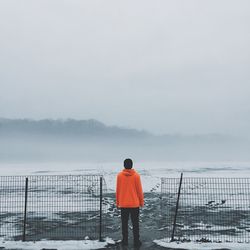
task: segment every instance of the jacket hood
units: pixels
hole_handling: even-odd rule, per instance
[[[137,172],[133,169],[123,169],[123,171],[121,173],[126,176],[131,176],[135,174]]]

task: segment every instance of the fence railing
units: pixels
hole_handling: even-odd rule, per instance
[[[107,211],[107,205],[103,204],[103,196],[107,191],[106,183],[102,176],[94,175],[47,175],[33,176],[0,176],[0,238],[19,240],[60,239],[83,239],[88,236],[91,239],[101,239],[105,230],[105,216],[101,215]]]
[[[179,178],[161,178],[162,212],[165,218],[166,237],[172,240],[178,240],[187,241],[192,240],[204,242],[250,242],[250,178],[217,178],[183,177],[182,180]]]

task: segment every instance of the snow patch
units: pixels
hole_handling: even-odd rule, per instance
[[[3,247],[7,249],[12,249],[33,250],[39,250],[43,248],[62,250],[78,250],[102,249],[106,247],[107,245],[111,244],[115,244],[115,243],[112,239],[108,238],[107,238],[102,242],[101,242],[97,240],[77,240],[61,241],[48,240],[44,240],[33,242],[12,241],[8,241],[0,240],[0,248]]]
[[[165,239],[156,240],[152,241],[156,244],[163,247],[174,249],[178,249],[195,250],[217,250],[221,249],[240,250],[246,250],[250,249],[250,244],[248,243],[216,243],[192,242],[180,242],[178,241],[170,242],[170,238],[163,238]]]

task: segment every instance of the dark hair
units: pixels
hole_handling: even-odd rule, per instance
[[[133,166],[133,161],[130,159],[125,159],[124,162],[124,168],[127,169],[131,169]]]

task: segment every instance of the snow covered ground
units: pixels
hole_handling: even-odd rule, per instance
[[[159,183],[161,177],[180,177],[180,173],[183,172],[185,177],[246,177],[250,176],[250,162],[134,162],[134,168],[141,174],[144,190],[145,192],[149,192],[153,188]],[[82,174],[100,174],[104,175],[109,191],[114,193],[115,187],[115,181],[117,173],[123,169],[123,162],[92,163],[64,163],[57,162],[33,163],[0,163],[0,172],[1,176],[8,175],[58,175],[69,174],[73,175]]]
[[[170,239],[165,238],[165,239],[158,240],[154,240],[155,243],[160,246],[173,249],[177,249],[196,250],[217,250],[221,249],[240,250],[249,250],[250,248],[250,244],[248,243],[209,243],[189,242],[181,242],[183,243],[177,242],[170,242]]]
[[[174,177],[179,178],[182,171],[185,177],[250,177],[250,162],[135,162],[134,167],[141,175],[144,192],[154,193],[160,192],[161,185],[161,177]],[[116,177],[117,173],[123,169],[123,162],[99,163],[54,163],[0,163],[0,170],[1,176],[5,176],[20,175],[24,176],[33,175],[77,175],[94,174],[103,175],[109,192],[114,194]],[[189,249],[195,250],[202,249],[218,249],[225,248],[235,250],[246,250],[250,249],[249,244],[239,243],[201,243],[189,242],[177,244],[176,242],[171,242],[164,240],[156,240],[155,243],[163,247]],[[160,232],[160,220],[158,224],[155,213],[158,208],[159,199],[155,196],[149,198],[150,204],[144,208],[142,215],[145,216],[145,229],[147,226],[149,231]],[[45,244],[53,244],[47,247],[59,249],[79,249],[76,247],[80,246],[80,249],[95,249],[103,247],[105,243],[101,243],[94,241],[67,241],[69,245],[63,244],[59,241],[43,241],[41,246],[45,247]],[[30,242],[22,244],[21,242],[1,241],[0,247],[4,246],[7,248],[14,248],[15,246],[10,244],[16,244],[23,249],[41,249],[40,242],[35,246]],[[147,221],[148,215],[156,220],[154,227]],[[160,239],[159,234],[152,234],[153,239]],[[5,213],[9,209],[6,207],[1,207]],[[203,223],[196,226],[199,227],[204,227]],[[120,231],[116,227],[111,230]],[[64,210],[71,210],[65,206]],[[58,203],[61,197],[58,196]],[[120,220],[117,216],[117,222]],[[108,235],[110,238],[114,235]],[[79,208],[77,205],[73,207]],[[188,202],[188,199],[183,200]],[[87,245],[87,248],[82,247]]]
[[[51,241],[43,240],[35,242],[10,241],[5,241],[0,239],[0,248],[4,247],[7,249],[12,249],[33,250],[40,250],[45,248],[47,249],[68,250],[79,250],[102,249],[106,247],[107,245],[114,244],[113,240],[109,238],[106,238],[104,242],[100,242],[96,240],[83,240],[75,241],[71,240],[65,241],[57,241],[49,240]]]

